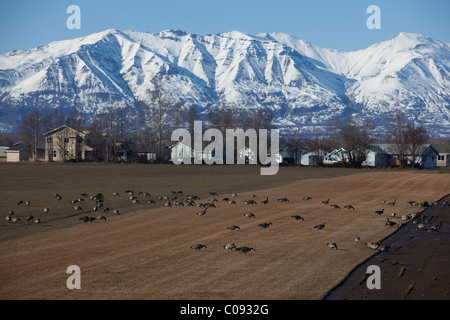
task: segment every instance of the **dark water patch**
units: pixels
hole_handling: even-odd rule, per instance
[[[413,219],[399,227],[395,232],[381,241],[380,246],[388,249],[376,253],[353,270],[347,278],[325,296],[324,300],[401,300],[406,299],[429,300],[450,300],[450,268],[448,268],[450,261],[450,202],[441,201],[427,208],[421,212]],[[373,273],[368,271],[368,266],[379,266],[381,289],[368,289],[367,280]]]

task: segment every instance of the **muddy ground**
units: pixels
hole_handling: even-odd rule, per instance
[[[401,216],[421,210],[406,203],[412,200],[433,202],[449,192],[450,182],[448,173],[437,171],[353,170],[337,168],[314,168],[282,167],[276,176],[259,176],[259,168],[248,166],[186,166],[74,164],[1,165],[0,170],[2,178],[0,210],[6,218],[10,209],[23,219],[21,223],[7,222],[4,217],[0,225],[0,299],[58,299],[77,300],[81,299],[206,300],[321,300],[345,279],[353,269],[376,253],[363,243],[382,241],[395,230],[384,225],[394,211],[396,216],[392,221],[402,223]],[[171,195],[171,191],[184,191],[178,200],[189,194],[199,195],[203,204],[217,197],[216,208],[210,208],[204,216],[197,215],[204,208],[187,206],[165,207],[166,200],[159,201],[159,195]],[[94,201],[87,198],[82,202],[83,212],[74,211],[72,202],[83,194],[104,193],[104,207],[111,208],[109,212],[93,211]],[[65,284],[69,276],[65,270],[72,265],[80,266],[81,273],[81,290],[69,290]],[[223,249],[225,243],[234,243],[238,247],[247,246],[256,249],[246,253]],[[448,254],[443,260],[427,259],[426,268],[435,269],[448,259]],[[79,218],[101,214],[108,219],[85,223]],[[132,204],[124,190],[134,190],[141,204]],[[41,222],[37,224],[25,221],[29,215],[39,216]],[[408,297],[421,292],[426,292],[416,285]],[[31,200],[31,206],[17,205],[19,200]],[[206,245],[201,251],[190,247],[198,243]],[[59,192],[64,198],[59,202],[51,194]],[[397,199],[395,207],[380,203],[385,200],[391,202]],[[327,247],[329,242],[336,242],[338,250]],[[235,200],[236,205],[223,201],[225,197]],[[272,222],[266,230],[258,224]],[[112,209],[120,209],[121,215],[113,215]],[[248,199],[254,199],[258,204],[245,204]],[[292,215],[300,215],[304,220],[294,220]],[[49,207],[49,214],[42,213],[43,207]],[[233,225],[240,226],[236,231],[227,228]],[[385,208],[384,214],[379,215],[374,212]],[[113,197],[112,192],[119,192],[122,197]],[[279,198],[287,198],[290,202],[278,202]],[[156,205],[145,203],[150,199],[155,200]],[[254,219],[243,216],[254,212]],[[323,223],[325,227],[319,230],[315,226]],[[343,208],[350,203],[355,209]],[[340,209],[332,208],[331,204],[339,205]],[[266,206],[260,202],[268,198]],[[405,270],[405,276],[414,269]],[[143,196],[147,191],[152,197]],[[329,198],[329,204],[321,203]],[[407,259],[398,259],[403,264]],[[209,195],[214,191],[218,196]]]

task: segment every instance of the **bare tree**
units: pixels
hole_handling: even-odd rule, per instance
[[[372,143],[373,139],[371,136],[371,131],[373,130],[373,126],[370,122],[366,120],[359,124],[356,120],[347,118],[342,120],[338,119],[335,123],[334,132],[340,146],[345,149],[345,153],[347,157],[346,164],[352,167],[361,167],[362,163],[366,160],[366,154],[369,147]]]
[[[400,109],[396,109],[392,111],[387,134],[388,136],[388,140],[391,141],[394,147],[394,150],[390,150],[397,155],[399,164],[401,167],[405,167],[408,162],[407,153],[408,155],[408,144],[406,135],[407,127],[407,122],[404,113]]]
[[[420,162],[420,158],[425,149],[425,144],[429,137],[425,128],[421,126],[416,127],[413,123],[407,123],[405,135],[408,147],[408,150],[411,157],[411,164],[414,169],[415,164]]]
[[[30,153],[33,161],[37,161],[37,151],[39,142],[42,137],[43,129],[41,122],[42,117],[40,112],[38,110],[30,112],[24,119],[20,127],[18,132],[18,136],[27,146],[28,150]]]
[[[155,136],[156,146],[156,154],[157,162],[163,162],[163,142],[166,138],[166,130],[169,123],[168,119],[167,114],[170,110],[170,103],[168,98],[166,94],[163,90],[163,84],[161,79],[155,79],[151,81],[152,87],[153,88],[146,90],[149,97],[149,102],[141,102],[141,106],[142,105],[146,107],[149,121],[146,125],[151,128],[151,132],[154,132]]]

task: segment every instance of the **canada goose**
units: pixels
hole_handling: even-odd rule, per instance
[[[270,222],[268,223],[262,223],[257,226],[259,226],[264,229],[266,229],[273,224]]]
[[[118,197],[120,197],[120,194],[117,192],[113,192],[113,196]]]
[[[313,199],[311,197],[307,196],[306,196],[302,198],[304,199],[302,200],[308,200]]]
[[[234,193],[230,196],[234,197],[238,197],[238,194]]]
[[[257,251],[253,248],[247,247],[240,247],[235,250],[245,254],[251,251],[252,250]]]
[[[165,205],[167,207],[172,207],[172,205],[170,201],[168,202],[166,202]]]
[[[356,242],[360,242],[361,241],[360,237],[357,237],[353,240]]]
[[[260,202],[261,203],[265,205],[269,202],[268,197],[265,198],[267,199]]]
[[[7,217],[6,215],[6,220],[7,222],[11,222],[11,217],[9,214]]]
[[[110,211],[110,208],[106,207],[103,211],[103,213],[106,213]]]
[[[85,222],[85,223],[90,222],[92,222],[91,218],[87,216],[85,216],[78,219],[81,220]]]
[[[232,204],[236,205],[235,204],[237,203],[233,200],[232,200],[227,203]]]
[[[21,223],[21,221],[20,217],[12,217],[11,220],[11,222],[14,222]]]
[[[300,220],[304,221],[304,218],[299,215],[292,215],[292,219],[293,218],[296,220]]]
[[[276,201],[283,202],[289,202],[289,199],[285,198],[281,198]]]
[[[329,198],[326,200],[321,202],[324,204],[328,204],[330,200],[330,198]]]
[[[18,201],[16,205],[19,206],[23,204],[24,203],[21,199],[20,201]]]
[[[113,212],[114,214],[119,215],[120,215],[119,210],[115,209]]]
[[[338,205],[332,204],[334,205],[330,205],[330,207],[337,209],[341,209],[340,208]]]
[[[327,243],[327,245],[329,248],[338,250],[337,244],[333,242],[329,242],[331,243]]]
[[[193,245],[189,248],[200,251],[202,248],[208,249],[207,248],[207,246],[202,244],[197,244]]]
[[[353,209],[355,209],[353,205],[349,204],[350,205],[345,205],[344,208],[351,209],[355,210]]]
[[[231,225],[233,226],[227,227],[227,229],[232,230],[240,230],[240,227],[236,225]]]
[[[324,223],[316,225],[313,227],[319,230],[323,229],[325,226],[325,221]]]
[[[246,204],[252,204],[250,205],[258,204],[253,200],[248,200],[243,202]]]
[[[385,224],[385,226],[395,226],[396,224],[396,223],[389,220],[389,218],[387,218],[387,220]]]
[[[62,199],[62,195],[61,197],[58,193],[56,196],[57,201],[63,200]]]
[[[197,212],[197,215],[202,216],[206,214],[208,207],[205,207],[205,209],[203,211]]]
[[[35,224],[39,224],[40,222],[40,218],[39,217],[35,219],[34,222]]]
[[[88,198],[89,198],[88,194],[84,193],[81,193],[81,196]]]
[[[34,218],[32,215],[28,217],[26,221],[28,222],[34,220]]]
[[[439,224],[430,226],[430,230],[433,231],[434,231],[438,232],[442,227],[442,222],[441,220]]]
[[[29,200],[27,200],[26,203],[26,205],[30,206],[31,205],[31,201]]]
[[[43,209],[44,213],[49,213],[49,208],[45,208]]]
[[[232,249],[236,250],[236,248],[235,244],[231,243],[226,244],[224,245],[224,249],[229,250],[234,250]]]
[[[383,208],[384,209],[375,211],[375,213],[379,215],[383,214],[385,209]]]
[[[386,202],[386,200],[384,200],[380,202],[382,203],[380,204],[385,204]]]
[[[425,224],[421,223],[417,225],[416,230],[421,230],[425,228]]]
[[[107,220],[105,216],[101,215],[100,215],[96,217],[96,220],[105,220],[106,221]]]
[[[388,203],[388,205],[393,206],[395,206],[397,199],[396,199],[393,201]]]
[[[255,215],[252,213],[247,213],[243,215],[247,217],[250,218],[255,218]]]
[[[255,195],[251,195],[248,197],[253,198],[257,198],[257,196]]]
[[[228,202],[230,200],[227,196],[225,199],[224,197],[222,201]]]
[[[379,243],[370,242],[366,244],[367,246],[368,247],[374,250],[378,249],[380,245]]]
[[[391,214],[391,217],[395,217],[396,215],[395,211],[394,213]]]
[[[154,200],[147,200],[147,203],[150,204],[156,204]]]
[[[75,206],[72,208],[76,211],[83,211],[83,209],[79,206]]]
[[[210,195],[213,196],[217,196],[219,195],[215,192],[211,192]]]

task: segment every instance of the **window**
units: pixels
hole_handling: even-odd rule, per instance
[[[52,137],[47,137],[47,143],[51,144],[52,142]]]
[[[56,158],[57,156],[57,152],[55,149],[53,152],[53,157]]]
[[[64,143],[69,143],[69,138],[64,138]]]
[[[442,155],[443,156],[439,155],[438,158],[439,162],[440,161],[446,160],[443,158],[446,156]]]

